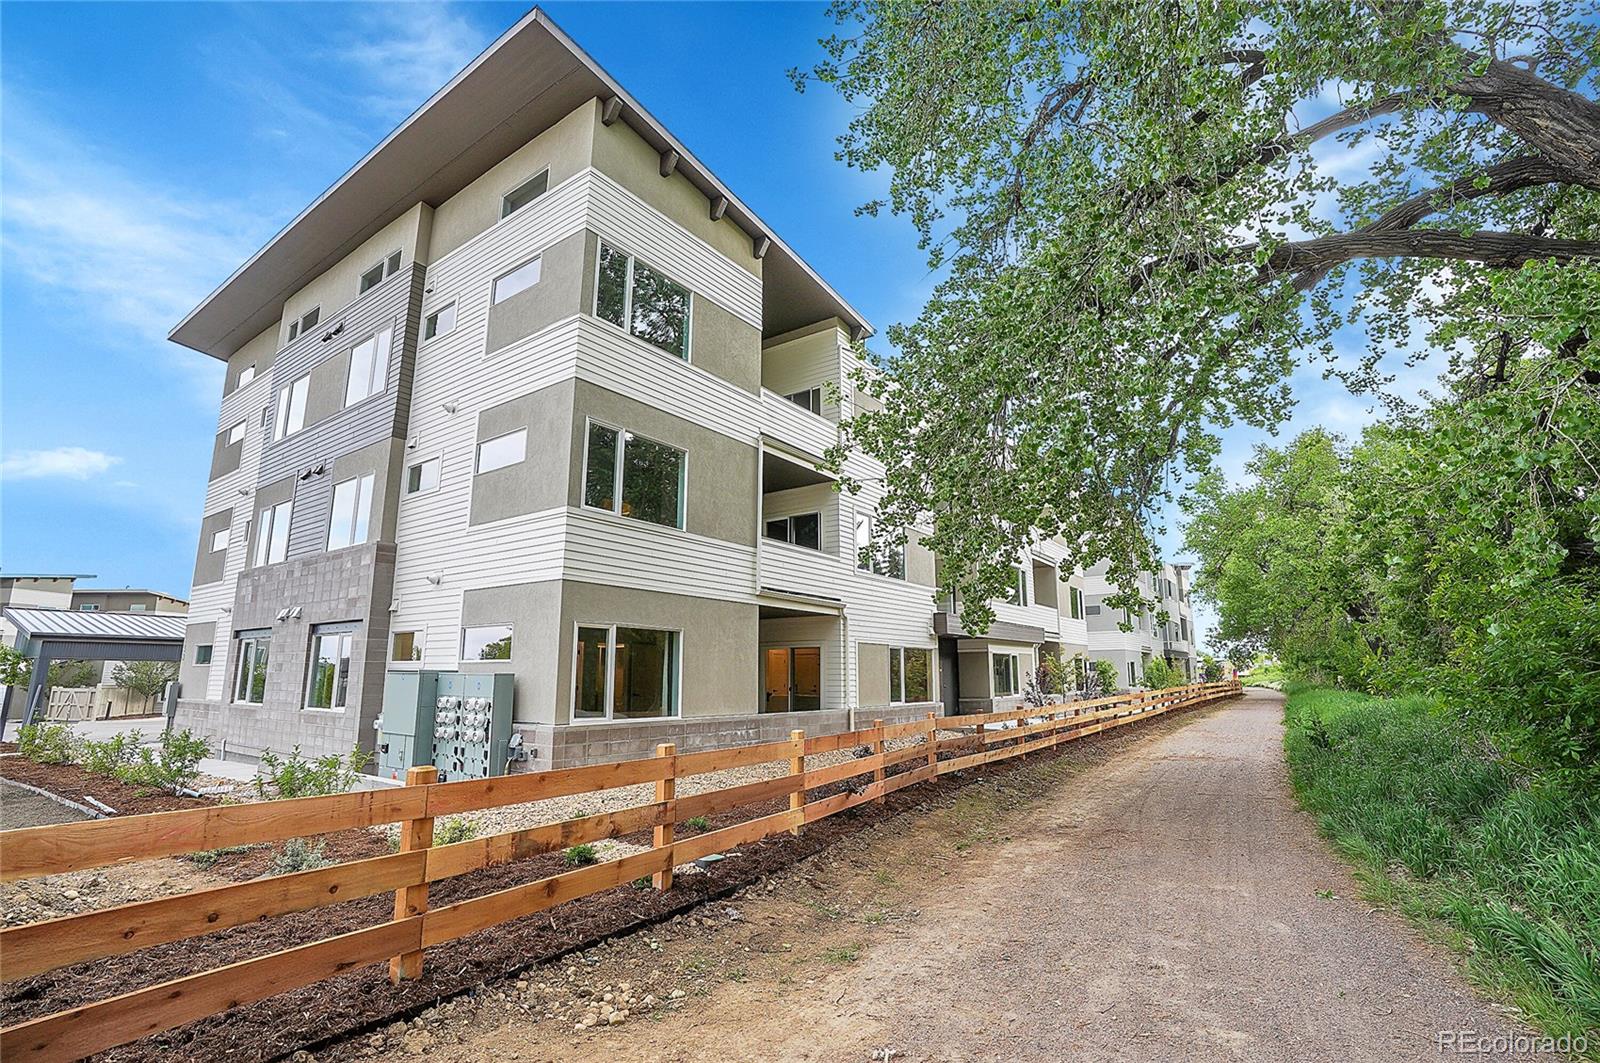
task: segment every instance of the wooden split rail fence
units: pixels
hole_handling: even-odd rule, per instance
[[[313,870],[233,884],[0,930],[0,981],[11,982],[72,964],[116,956],[264,919],[393,891],[395,916],[387,922],[28,1020],[0,1030],[0,1056],[7,1060],[73,1060],[368,965],[388,961],[393,980],[418,977],[426,948],[650,875],[657,888],[670,889],[674,867],[808,824],[937,776],[1033,752],[1162,713],[1212,702],[1240,692],[1236,680],[1004,712],[936,717],[809,738],[796,729],[788,740],[684,754],[662,744],[653,758],[438,784],[435,768],[413,768],[403,788],[159,813],[0,832],[0,882],[196,852],[395,823],[400,824],[400,852]],[[433,822],[442,816],[654,782],[654,802],[432,848]],[[435,908],[428,906],[428,883],[584,843],[627,835],[652,829],[652,849]],[[769,779],[678,797],[676,781],[699,774],[784,760],[788,772]],[[788,797],[788,809],[678,841],[673,828],[689,819]],[[863,746],[872,754],[822,768],[806,768],[807,757]],[[811,801],[808,792],[868,774],[856,787]],[[940,738],[937,731],[972,727],[969,735]],[[886,743],[913,737],[921,741],[890,751]]]

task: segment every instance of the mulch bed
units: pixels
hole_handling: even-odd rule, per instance
[[[0,777],[35,786],[78,803],[93,806],[83,798],[90,795],[123,816],[210,806],[214,802],[210,799],[181,797],[161,791],[128,784],[107,776],[91,773],[76,764],[42,764],[17,756],[0,757]]]
[[[385,965],[372,964],[342,976],[215,1015],[94,1057],[113,1061],[266,1061],[334,1043],[367,1029],[406,1017],[483,982],[552,960],[605,939],[647,926],[743,888],[823,850],[835,840],[948,797],[977,782],[1009,774],[1024,765],[1148,733],[1145,728],[1107,732],[1043,752],[958,772],[889,794],[882,806],[867,804],[808,825],[799,837],[784,834],[739,847],[739,856],[712,864],[703,874],[679,874],[669,892],[627,885],[596,893],[427,950],[422,978],[391,986]],[[6,985],[0,997],[0,1023],[6,1025],[386,921],[392,916],[393,894],[383,894],[146,949],[126,956],[71,966]],[[519,885],[566,870],[562,852],[553,852],[517,863],[488,868],[432,884],[429,904],[434,907]],[[787,799],[710,816],[712,830],[787,808]],[[813,792],[813,799],[848,788],[839,784]],[[648,846],[648,832],[621,839]],[[913,762],[889,769],[891,774],[920,766]]]

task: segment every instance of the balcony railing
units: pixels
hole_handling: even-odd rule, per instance
[[[801,407],[783,396],[764,388],[761,395],[763,412],[762,427],[766,433],[808,454],[820,455],[838,440],[838,427],[836,423]]]

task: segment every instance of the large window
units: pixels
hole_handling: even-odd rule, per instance
[[[234,702],[261,704],[264,698],[265,683],[270,653],[270,633],[264,632],[240,633],[238,637],[237,669],[234,684]]]
[[[812,711],[821,709],[821,647],[782,647],[765,649],[763,663],[763,680],[764,696],[761,708],[763,712]]]
[[[477,446],[477,472],[481,474],[516,464],[524,460],[526,455],[526,428],[482,441]]]
[[[283,561],[286,557],[292,506],[292,501],[286,501],[261,510],[258,516],[254,563],[256,567]]]
[[[926,648],[909,648],[891,647],[889,651],[889,681],[890,699],[892,703],[922,703],[932,701],[931,675],[931,650]]]
[[[302,429],[304,424],[309,385],[309,373],[296,379],[279,390],[276,414],[274,425],[274,440],[281,439]]]
[[[512,641],[513,629],[511,625],[484,625],[463,628],[461,661],[510,660],[512,656]]]
[[[541,258],[536,257],[529,261],[496,278],[493,284],[491,304],[498,304],[513,296],[534,286],[541,278]]]
[[[765,534],[767,538],[786,542],[816,550],[821,549],[820,532],[820,516],[817,512],[770,519],[765,522]]]
[[[368,535],[370,509],[374,484],[374,473],[349,479],[335,484],[327,548],[333,550],[366,542]]]
[[[386,387],[392,331],[386,328],[351,349],[345,401],[346,407],[383,391]]]
[[[1013,653],[995,653],[992,658],[993,676],[993,696],[998,697],[1015,696],[1019,691],[1019,656]]]
[[[678,671],[679,635],[675,631],[615,626],[583,626],[578,628],[573,719],[580,720],[658,718],[673,716],[678,712]]]
[[[603,243],[600,247],[595,315],[680,358],[688,359],[690,347],[691,296],[688,289],[623,252]]]
[[[1015,573],[1015,579],[1008,593],[1007,600],[1010,604],[1025,607],[1028,603],[1026,575],[1023,569],[1017,569]]]
[[[505,195],[502,201],[502,218],[506,217],[532,202],[548,190],[549,172],[547,168]]]
[[[904,542],[889,542],[875,526],[875,522],[870,515],[861,515],[856,519],[855,536],[858,569],[902,580],[906,578],[906,546]]]
[[[336,629],[316,629],[312,635],[311,658],[306,703],[307,708],[324,709],[341,709],[346,708],[353,636],[350,628]]]
[[[678,529],[683,526],[683,501],[685,493],[686,453],[674,447],[598,423],[589,423],[585,462],[584,505]]]

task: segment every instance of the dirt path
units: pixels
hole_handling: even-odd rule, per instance
[[[1473,1030],[1486,1037],[1522,1030],[1467,989],[1450,959],[1396,919],[1361,902],[1347,869],[1329,853],[1289,794],[1283,762],[1280,696],[1254,690],[1239,702],[1173,722],[1100,758],[1043,762],[827,853],[728,905],[601,947],[554,970],[538,971],[359,1044],[362,1057],[522,1060],[1172,1060],[1388,1061],[1439,1058],[1438,1030]],[[628,1007],[619,1025],[574,1031],[584,1014]]]

